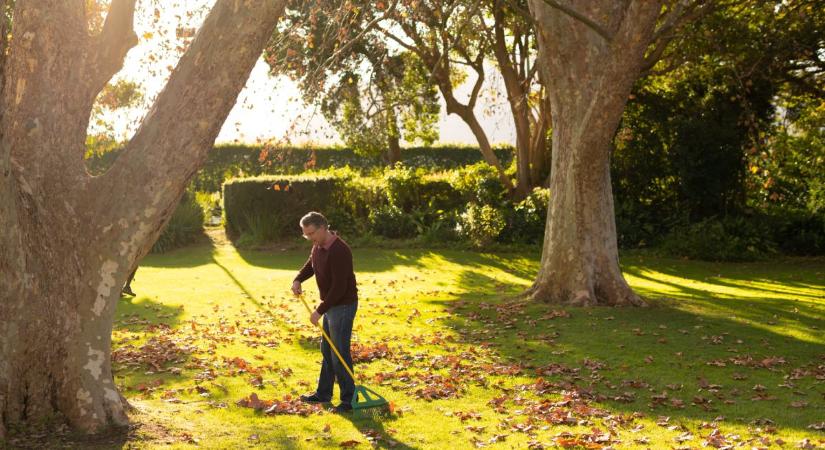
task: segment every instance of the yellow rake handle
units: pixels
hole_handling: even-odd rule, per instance
[[[342,364],[351,377],[355,380],[355,377],[352,371],[341,355],[329,336],[323,327],[323,324],[319,322],[318,326],[323,334],[323,335]],[[301,301],[304,305],[311,315],[313,311],[308,304],[304,298],[303,294],[296,295]]]

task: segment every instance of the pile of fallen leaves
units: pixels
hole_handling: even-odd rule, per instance
[[[286,395],[281,399],[267,400],[260,399],[254,392],[247,397],[240,400],[235,403],[241,407],[251,408],[257,411],[262,411],[267,414],[294,415],[307,416],[320,413],[324,410],[320,405],[303,402],[299,398]]]
[[[187,345],[182,345],[176,340],[165,334],[150,338],[144,345],[137,349],[130,345],[117,348],[112,351],[112,361],[118,363],[128,366],[145,366],[157,371],[162,371],[165,364],[173,362],[184,362],[187,356],[196,350],[195,346]]]
[[[390,351],[386,343],[379,343],[374,345],[362,344],[356,342],[351,344],[351,354],[354,363],[366,363],[378,359],[382,359],[387,357],[390,355]]]

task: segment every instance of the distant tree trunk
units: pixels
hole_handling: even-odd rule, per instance
[[[496,169],[500,180],[507,190],[507,191],[512,196],[514,189],[513,183],[506,174],[503,167],[498,158],[495,154],[487,136],[471,107],[459,104],[455,101],[447,101],[447,113],[455,113],[469,126],[478,143],[480,151],[485,161],[490,165]]]
[[[400,161],[401,157],[401,153],[400,140],[398,136],[388,136],[388,147],[386,157],[387,162],[389,166],[394,166],[396,162]]]
[[[550,165],[550,153],[548,146],[547,135],[550,129],[550,125],[551,121],[550,116],[551,112],[549,101],[544,96],[544,89],[542,89],[542,99],[539,104],[538,118],[532,126],[536,131],[532,134],[529,151],[530,169],[530,182],[533,187],[546,186],[548,169]]]
[[[645,63],[645,52],[653,38],[654,28],[662,6],[658,0],[590,0],[565,3],[576,7],[577,12],[596,21],[608,21],[599,32],[546,0],[530,0],[530,8],[539,29],[540,69],[548,90],[552,109],[552,161],[550,185],[551,194],[540,271],[530,293],[533,299],[572,305],[645,305],[628,285],[619,268],[614,211],[609,168],[611,142],[632,87]]]
[[[0,122],[0,316],[0,438],[13,425],[36,424],[61,414],[72,426],[89,433],[127,423],[126,404],[114,385],[110,360],[113,317],[122,286],[135,262],[148,252],[176,206],[189,179],[202,164],[283,9],[283,1],[238,1],[218,0],[137,133],[108,172],[94,178],[88,174],[83,162],[87,126],[94,98],[121,67],[126,53],[137,41],[132,25],[135,0],[113,0],[101,34],[89,37],[83,0],[16,1],[14,14],[14,36],[4,70],[6,83],[2,93],[2,118]]]
[[[532,175],[534,163],[538,163],[535,144],[536,134],[547,130],[541,130],[536,126],[538,121],[534,119],[529,100],[532,81],[534,74],[526,65],[529,59],[526,48],[521,48],[521,54],[512,53],[508,50],[504,19],[504,1],[496,0],[493,4],[494,23],[492,40],[493,52],[503,80],[516,134],[516,182],[515,193],[517,197],[522,198],[530,192],[533,187],[540,185],[541,181],[535,183]],[[511,38],[519,42],[525,38],[529,43],[530,32],[525,36],[518,30],[510,30],[516,35]]]

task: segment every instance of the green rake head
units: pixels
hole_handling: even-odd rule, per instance
[[[390,403],[384,398],[371,389],[356,385],[352,403],[354,415],[358,417],[371,417],[386,416],[390,414]]]

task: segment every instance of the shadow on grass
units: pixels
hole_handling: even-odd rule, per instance
[[[359,430],[362,435],[367,436],[380,436],[380,439],[375,439],[371,442],[373,448],[413,450],[419,448],[402,442],[395,438],[389,430],[385,427],[384,422],[390,422],[394,419],[392,417],[374,418],[356,418],[352,413],[341,416],[350,421],[355,428]]]
[[[651,273],[663,272],[654,260],[650,265],[637,264],[625,269],[626,273],[678,289],[678,299],[658,300],[649,308],[564,308],[489,295],[500,282],[475,271],[464,271],[458,284],[465,289],[453,314],[440,320],[460,334],[462,343],[473,346],[487,343],[500,358],[516,363],[528,364],[524,375],[543,376],[534,370],[554,363],[577,369],[574,375],[561,378],[595,394],[609,410],[625,413],[642,412],[649,414],[709,422],[721,415],[734,422],[747,424],[767,417],[779,426],[805,430],[808,425],[821,420],[824,409],[821,384],[810,369],[825,362],[825,342],[814,338],[825,326],[824,305],[806,304],[792,298],[754,299],[717,299],[711,292],[675,282],[656,279]],[[693,272],[675,267],[666,271],[675,276],[716,286],[724,286]],[[721,265],[713,270],[720,278],[748,280],[747,273],[736,273],[736,265]],[[753,275],[780,286],[773,292],[783,292],[784,277],[771,278],[769,272],[761,271]],[[815,272],[823,266],[790,268],[806,278],[816,279]],[[570,313],[570,318],[545,316],[549,311],[562,309]],[[653,397],[667,391],[667,404],[657,404]],[[430,304],[445,307],[455,302],[451,300],[430,300]],[[593,361],[606,364],[604,368],[591,369]],[[793,408],[792,403],[806,401],[807,407]],[[791,374],[795,371],[806,370],[810,372],[800,377]],[[630,390],[631,403],[621,395]],[[807,334],[811,339],[799,339],[796,334]],[[481,302],[494,307],[479,308]]]
[[[117,302],[114,329],[114,330],[127,331],[141,331],[150,325],[165,324],[172,328],[176,327],[180,322],[180,318],[183,312],[183,308],[172,307],[159,302],[154,301],[148,297],[138,295],[137,297],[124,296]]]

